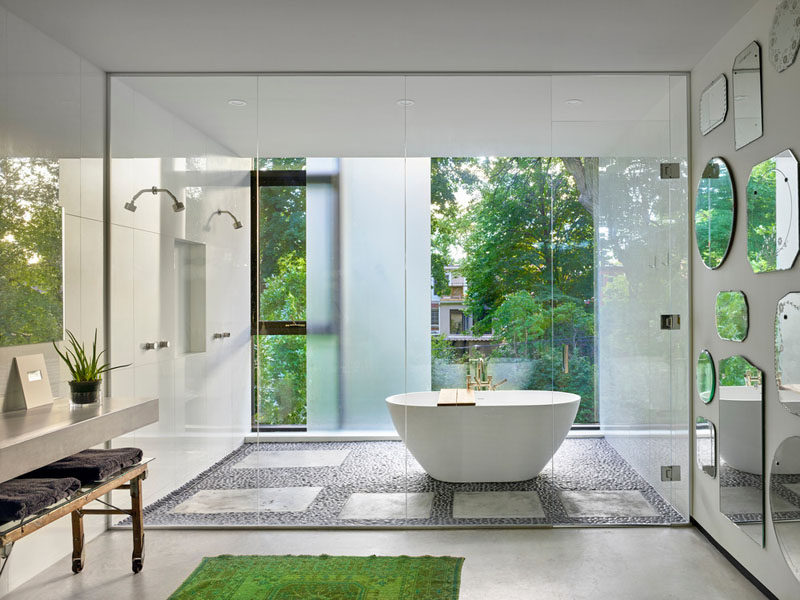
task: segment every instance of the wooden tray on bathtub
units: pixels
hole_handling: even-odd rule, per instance
[[[474,390],[468,389],[451,389],[450,388],[440,390],[437,403],[437,406],[476,406]]]

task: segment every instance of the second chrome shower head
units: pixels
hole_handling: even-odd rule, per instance
[[[233,221],[233,229],[241,229],[243,226],[241,222],[235,217],[231,211],[218,209],[216,212],[217,215],[220,215],[224,213],[229,215]]]

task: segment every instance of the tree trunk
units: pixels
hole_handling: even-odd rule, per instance
[[[579,192],[579,201],[589,213],[593,215],[599,192],[599,158],[595,157],[586,157],[582,159],[577,157],[562,157],[561,159],[574,179]]]

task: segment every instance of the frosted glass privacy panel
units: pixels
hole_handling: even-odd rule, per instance
[[[769,491],[770,505],[774,530],[784,557],[793,574],[800,580],[800,523],[797,516],[800,511],[800,465],[800,437],[794,436],[785,439],[776,451],[772,463]]]
[[[791,292],[778,301],[775,322],[775,369],[779,400],[783,406],[793,414],[800,416],[800,292]]]
[[[764,533],[763,496],[763,373],[740,355],[720,360],[719,424],[720,484],[720,511],[756,543],[763,545]]]
[[[742,341],[746,338],[748,331],[748,307],[745,295],[740,291],[722,291],[717,294],[715,311],[717,332],[720,338],[732,341]]]
[[[716,477],[717,470],[716,451],[716,429],[714,423],[703,417],[696,417],[695,432],[696,454],[698,468],[704,473],[712,478]]]
[[[703,350],[697,360],[696,374],[697,392],[703,402],[707,404],[713,400],[716,388],[716,374],[713,360],[710,354],[707,350]]]
[[[735,148],[739,149],[763,135],[761,84],[761,54],[759,44],[754,41],[745,48],[734,60],[733,71],[733,97]]]
[[[720,74],[714,81],[705,88],[701,95],[700,102],[700,131],[702,135],[706,135],[724,121],[727,113],[727,79],[724,74]]]
[[[800,244],[800,235],[798,227],[798,163],[793,153],[788,149],[753,167],[748,180],[747,193],[748,256],[752,269],[756,273],[787,269],[791,268],[797,255]]]
[[[719,267],[725,259],[731,244],[735,215],[735,207],[733,183],[728,166],[722,158],[716,157],[709,161],[703,171],[698,187],[695,202],[695,231],[698,250],[705,265],[712,269]]]

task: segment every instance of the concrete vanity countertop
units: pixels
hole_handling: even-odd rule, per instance
[[[84,405],[71,405],[69,398],[57,398],[52,405],[0,414],[0,482],[8,480],[55,461],[158,421],[158,398],[104,398],[102,402]]]

